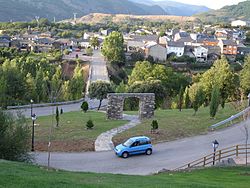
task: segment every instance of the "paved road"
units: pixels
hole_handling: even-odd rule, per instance
[[[134,156],[127,159],[124,159],[116,157],[113,152],[96,152],[74,153],[52,153],[51,160],[51,165],[52,167],[66,170],[103,173],[148,175],[149,174],[154,173],[164,168],[167,169],[174,169],[187,163],[197,159],[206,155],[212,153],[212,140],[213,142],[216,138],[220,144],[219,148],[223,148],[238,144],[244,144],[244,133],[242,125],[238,125],[216,132],[212,132],[207,135],[203,135],[179,140],[171,142],[158,144],[154,146],[154,153],[150,156],[140,155],[142,156]],[[38,164],[43,165],[47,165],[47,153],[36,153],[36,159]],[[250,122],[248,122],[248,126],[250,129]]]

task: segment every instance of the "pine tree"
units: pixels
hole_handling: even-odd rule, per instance
[[[179,91],[178,98],[178,105],[179,111],[182,111],[183,103],[183,88],[182,85]]]
[[[59,121],[60,119],[59,114],[59,110],[57,106],[56,109],[56,125],[58,128],[59,125]]]
[[[189,89],[187,86],[184,93],[184,104],[186,109],[190,108],[190,103],[191,103],[189,95]]]

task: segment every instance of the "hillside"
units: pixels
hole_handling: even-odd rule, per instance
[[[118,14],[106,14],[94,13],[82,17],[78,19],[77,18],[77,23],[93,23],[91,24],[98,23],[106,23],[107,20],[111,21],[115,23],[119,23],[129,21],[137,20],[148,21],[170,21],[179,22],[194,21],[198,20],[194,17],[186,17],[180,16],[162,15],[147,15],[143,16],[139,15]],[[71,20],[66,20],[66,22],[69,21],[73,21]]]
[[[188,4],[177,2],[169,0],[154,1],[152,0],[130,0],[130,1],[138,3],[140,3],[148,5],[156,5],[161,7],[168,15],[187,16],[191,16],[195,14],[206,12],[210,10],[208,7],[204,6],[200,6]]]
[[[119,1],[115,0],[54,0],[0,0],[0,21],[29,21],[33,19],[37,16],[47,18],[51,20],[55,17],[57,21],[59,20],[68,19],[73,17],[73,13],[77,13],[79,17],[92,13],[97,12],[101,13],[118,14],[124,14],[147,15],[162,15],[166,14],[164,10],[160,7],[156,5],[149,5],[134,3],[130,1],[126,0]]]
[[[238,3],[240,4],[230,6],[226,6],[218,10],[209,11],[209,12],[197,15],[195,16],[201,19],[202,21],[211,22],[229,22],[236,19],[246,19],[246,20],[250,19],[250,1],[249,0],[247,1]]]

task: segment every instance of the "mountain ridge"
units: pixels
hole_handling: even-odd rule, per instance
[[[177,15],[186,16],[195,13],[199,12],[201,7],[197,6],[184,4],[171,1],[165,0],[159,2],[155,2],[151,0],[109,0],[7,0],[0,0],[0,21],[31,21],[37,16],[45,18],[52,20],[56,17],[56,21],[73,18],[73,13],[77,13],[78,18],[79,17],[93,13],[120,14],[143,15]],[[208,7],[203,8],[202,12],[206,10]],[[198,7],[198,10],[194,10],[194,7]],[[188,15],[185,11],[190,13]]]
[[[212,22],[210,23],[217,22],[227,23],[229,22],[238,19],[249,20],[250,18],[250,2],[249,0],[238,3],[239,4],[235,5],[225,6],[220,9],[216,10],[213,10],[205,13],[194,15],[196,17],[200,19],[205,22]]]

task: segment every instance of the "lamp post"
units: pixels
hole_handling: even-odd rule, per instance
[[[31,98],[30,102],[31,106],[31,118],[33,114],[33,104],[34,102]]]
[[[33,153],[34,149],[34,126],[36,118],[36,114],[32,114],[31,118],[32,120],[32,148],[31,150]]]
[[[212,142],[212,144],[214,151],[213,161],[213,165],[215,165],[215,154],[217,147],[218,149],[219,144],[217,140],[216,140]]]

